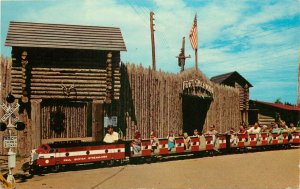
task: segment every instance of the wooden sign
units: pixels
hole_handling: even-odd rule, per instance
[[[183,81],[183,91],[184,93],[193,94],[203,93],[208,93],[209,96],[212,96],[213,94],[213,87],[209,85],[208,84],[203,82],[198,79],[194,79],[196,80]]]

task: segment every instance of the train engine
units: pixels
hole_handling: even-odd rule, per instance
[[[111,165],[115,163],[123,163],[125,159],[125,142],[120,142],[112,144],[108,144],[101,142],[92,142],[70,141],[66,141],[64,142],[58,142],[46,144],[43,144],[36,149],[32,150],[30,160],[30,168],[29,173],[34,174],[43,169],[49,169],[55,172],[59,170],[63,166],[68,165],[72,165],[90,163],[104,163],[108,165]]]

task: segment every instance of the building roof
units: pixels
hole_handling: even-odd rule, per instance
[[[14,22],[10,22],[9,28],[5,44],[6,46],[21,47],[55,48],[79,49],[96,50],[126,51],[126,47],[121,33],[120,28],[110,27],[88,26],[75,25],[55,24],[36,23],[26,22],[16,22],[12,21]]]
[[[212,82],[220,84],[226,84],[227,81],[231,80],[235,80],[237,79],[248,85],[249,87],[253,87],[251,83],[249,82],[242,76],[236,71],[232,72],[231,72],[215,76],[210,79]]]
[[[293,106],[282,104],[269,102],[259,101],[255,100],[254,102],[256,103],[260,103],[266,105],[267,105],[278,108],[287,110],[300,111],[300,107],[298,106]]]

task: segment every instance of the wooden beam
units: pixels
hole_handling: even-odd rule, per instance
[[[92,103],[92,132],[92,137],[94,141],[102,141],[104,137],[104,118],[103,105],[101,101],[94,100]]]
[[[38,99],[40,100],[31,100],[31,121],[32,125],[31,126],[32,130],[30,131],[32,134],[32,144],[31,149],[36,149],[39,145],[40,147],[41,141],[41,121],[40,117],[41,111],[41,104],[42,100]]]

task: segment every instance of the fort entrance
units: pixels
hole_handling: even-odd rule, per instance
[[[188,132],[189,135],[192,135],[194,130],[196,129],[200,132],[202,132],[206,117],[212,101],[213,99],[213,88],[207,84],[197,79],[193,80],[185,81],[183,83],[182,105],[183,121],[183,130],[184,132]]]

